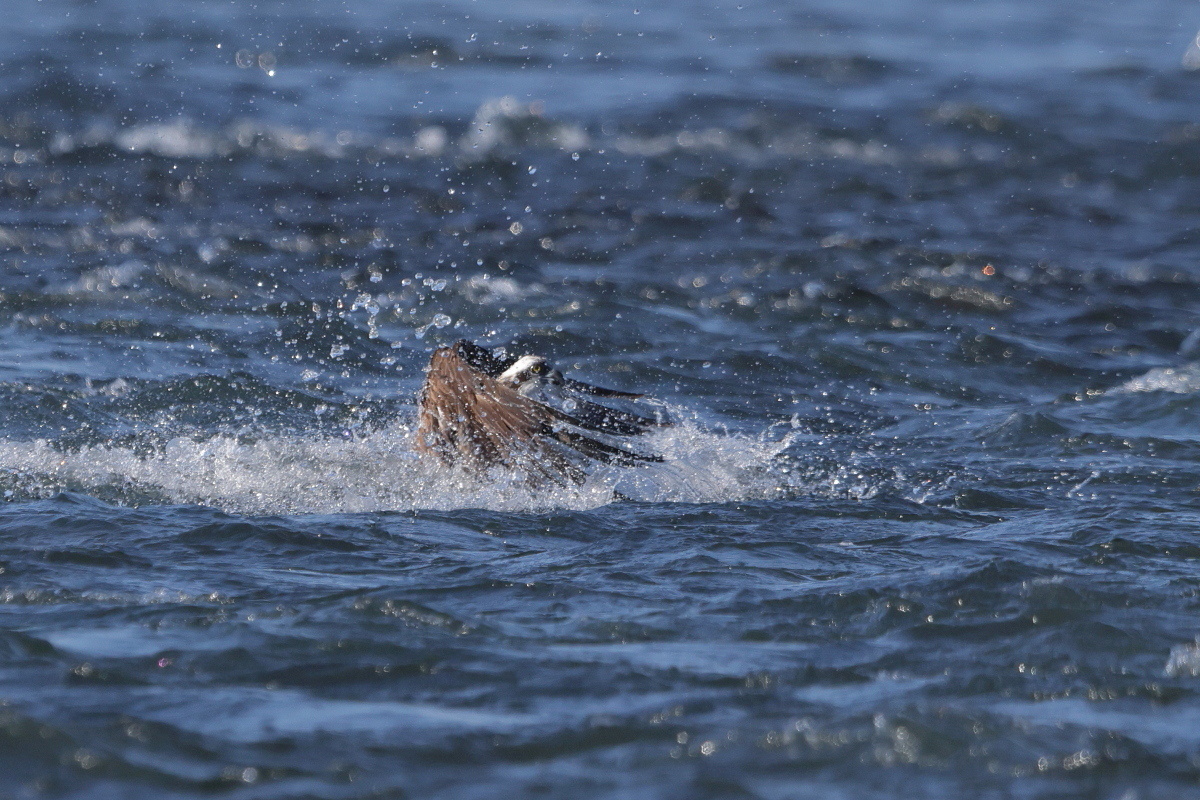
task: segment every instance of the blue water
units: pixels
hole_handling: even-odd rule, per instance
[[[1183,64],[1200,22],[1194,2],[633,3],[12,1],[0,22],[0,642],[0,798],[854,798],[1200,798],[1200,75]],[[535,492],[500,475],[476,484],[413,453],[414,399],[431,350],[461,338],[547,356],[579,380],[647,394],[680,423],[646,442],[662,464],[601,470],[580,488]]]

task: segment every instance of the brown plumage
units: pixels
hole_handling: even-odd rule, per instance
[[[665,422],[574,398],[579,393],[630,399],[640,396],[594,387],[564,378],[541,358],[500,359],[485,349],[465,340],[433,352],[420,397],[416,450],[477,474],[497,466],[523,475],[531,485],[581,483],[592,462],[627,465],[662,460],[602,442],[585,432],[617,436],[633,436]],[[529,396],[552,384],[555,389],[572,395],[573,415]]]

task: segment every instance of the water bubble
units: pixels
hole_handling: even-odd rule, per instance
[[[436,314],[432,321],[433,326],[439,328],[443,328],[449,325],[453,321],[448,315],[442,314]]]

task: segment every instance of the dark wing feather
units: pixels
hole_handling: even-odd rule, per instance
[[[609,389],[588,384],[568,378],[564,380],[564,386],[569,389],[579,392],[583,392],[603,397],[630,399],[637,399],[643,397],[643,394],[626,392],[618,390]]]
[[[628,436],[642,434],[655,427],[672,425],[669,421],[659,420],[581,400],[576,399],[575,417],[579,426],[594,431],[617,435]]]
[[[586,436],[564,429],[560,429],[552,433],[558,440],[591,458],[604,463],[631,466],[641,463],[662,462],[663,458],[657,455],[647,455],[630,451],[604,443]]]
[[[498,359],[491,350],[464,339],[457,342],[453,347],[456,354],[467,363],[491,377],[497,377],[506,369],[514,363],[516,359]]]
[[[668,421],[661,421],[581,401],[575,401],[578,407],[582,407],[584,413],[571,415],[552,406],[539,404],[557,420],[581,429],[614,435],[631,436],[646,433],[652,426],[669,426],[674,424]]]

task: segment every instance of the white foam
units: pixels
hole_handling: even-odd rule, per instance
[[[1172,647],[1167,661],[1164,667],[1164,672],[1167,677],[1200,677],[1200,642],[1193,642]]]
[[[1177,367],[1155,368],[1114,388],[1109,392],[1116,393],[1164,391],[1185,394],[1191,394],[1200,391],[1200,363],[1193,362]]]
[[[168,158],[210,158],[220,153],[220,143],[217,136],[198,128],[186,119],[177,119],[167,122],[136,125],[118,131],[113,137],[114,143],[121,149],[136,153],[149,153]]]
[[[23,494],[42,495],[64,490],[109,495],[132,486],[148,502],[196,503],[244,514],[367,512],[386,510],[482,508],[507,511],[596,508],[612,501],[615,491],[632,500],[659,502],[719,502],[775,496],[782,490],[771,464],[787,443],[708,432],[689,422],[656,433],[645,441],[647,448],[664,456],[664,463],[628,468],[605,468],[592,475],[582,486],[532,490],[512,475],[493,475],[481,482],[420,457],[412,448],[412,431],[409,423],[397,423],[386,428],[346,437],[270,434],[250,441],[222,434],[205,438],[176,437],[159,449],[101,444],[63,451],[46,440],[24,441],[0,440],[0,473]]]

